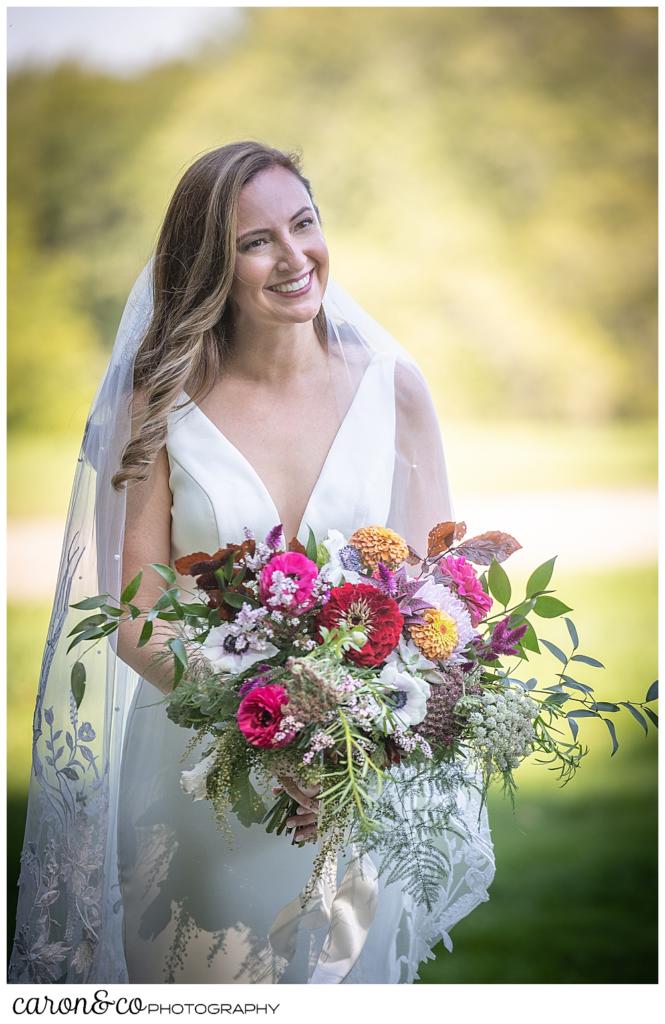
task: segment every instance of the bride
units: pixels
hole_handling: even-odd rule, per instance
[[[289,778],[276,779],[300,804],[289,835],[267,834],[262,825],[245,826],[231,814],[233,845],[218,831],[210,803],[192,800],[178,785],[191,733],[168,720],[163,697],[172,687],[171,668],[155,659],[159,638],[137,648],[141,623],[125,623],[104,654],[77,655],[86,673],[73,676],[68,634],[78,619],[70,605],[97,592],[115,595],[148,563],[170,564],[193,551],[213,552],[250,531],[259,539],[280,522],[287,540],[337,530],[347,536],[363,524],[389,525],[422,553],[431,525],[453,517],[438,425],[427,386],[407,353],[332,280],[319,210],[297,157],[257,142],[241,141],[208,152],[188,168],[171,199],[153,257],[139,277],[126,305],[108,370],[92,406],[81,450],[35,711],[33,765],[10,980],[15,982],[338,983],[410,983],[441,938],[450,950],[450,928],[487,897],[495,864],[486,813],[472,788],[459,797],[459,819],[469,838],[447,833],[440,841],[451,861],[450,877],[429,913],[375,871],[359,872],[353,847],[339,854],[337,891],[322,891],[303,909],[296,898],[309,876],[316,853],[316,792]],[[161,594],[162,577],[145,570],[138,601],[146,608]]]

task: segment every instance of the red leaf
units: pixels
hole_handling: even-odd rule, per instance
[[[509,534],[498,531],[490,531],[471,538],[455,549],[455,554],[464,557],[477,564],[484,565],[489,565],[494,557],[499,562],[506,560],[510,555],[523,547]]]
[[[438,524],[430,531],[428,539],[428,558],[432,558],[449,549],[454,542],[462,538],[466,531],[466,524],[463,522],[456,523],[452,521],[447,521]]]

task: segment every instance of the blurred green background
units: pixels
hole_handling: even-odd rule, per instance
[[[580,498],[602,492],[598,523],[611,513],[626,525],[601,552],[580,566],[564,558],[554,580],[580,631],[583,649],[607,665],[582,676],[606,698],[641,699],[657,672],[657,584],[655,552],[647,543],[638,557],[620,557],[628,536],[645,528],[630,515],[635,494],[655,499],[657,483],[656,209],[657,11],[649,8],[266,8],[245,9],[233,35],[210,36],[197,54],[122,78],[67,61],[54,68],[13,70],[8,86],[9,442],[9,562],[37,558],[37,572],[25,570],[20,588],[10,579],[8,695],[8,926],[11,939],[29,767],[31,716],[50,603],[38,573],[40,538],[52,547],[62,528],[81,431],[129,289],[150,253],[170,196],[185,168],[201,152],[242,137],[300,150],[322,214],[334,275],[415,354],[429,380],[441,416],[456,510],[501,495],[546,493],[572,537]],[[632,719],[619,723],[620,752],[610,760],[609,737],[591,725],[584,733],[594,750],[577,779],[562,791],[542,766],[521,768],[516,814],[498,792],[489,801],[498,868],[490,899],[453,930],[454,955],[440,948],[421,971],[422,982],[656,982],[657,748]],[[559,622],[544,634],[565,646]],[[481,527],[512,529],[509,515]]]

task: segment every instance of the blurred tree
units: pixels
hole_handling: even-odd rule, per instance
[[[37,366],[50,367],[51,335],[36,327],[35,310],[48,308],[51,326],[57,318],[62,365],[77,365],[87,393],[95,389],[96,353],[110,345],[127,291],[154,243],[171,193],[185,168],[199,153],[237,138],[258,138],[285,148],[301,148],[322,211],[333,271],[421,359],[442,408],[459,417],[534,416],[596,421],[656,413],[656,144],[657,12],[649,8],[266,8],[246,10],[244,28],[229,40],[211,38],[198,56],[123,81],[65,64],[47,73],[21,71],[9,77],[9,174],[11,283],[10,384],[15,395],[12,425],[23,430],[62,427],[58,372],[37,407],[24,380],[28,347]],[[18,310],[26,294],[18,273],[30,263],[33,310]]]

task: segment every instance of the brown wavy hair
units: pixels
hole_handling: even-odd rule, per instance
[[[303,175],[301,153],[288,152],[252,140],[231,143],[210,151],[196,160],[180,179],[168,207],[155,250],[152,272],[154,304],[152,317],[135,359],[133,384],[134,396],[141,391],[141,403],[133,402],[133,437],[124,448],[119,469],[111,480],[118,491],[124,484],[148,479],[153,462],[166,440],[168,415],[173,411],[183,390],[195,401],[209,393],[222,371],[225,356],[233,341],[232,305],[227,301],[234,277],[238,202],[241,190],[257,173],[275,166],[284,167],[298,177],[306,189],[320,223],[322,223],[309,180]],[[325,312],[322,305],[313,322],[317,337],[324,345],[327,333]]]

